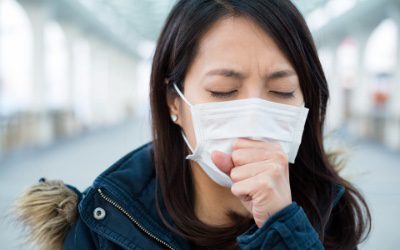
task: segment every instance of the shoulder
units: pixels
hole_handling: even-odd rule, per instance
[[[95,186],[100,186],[108,185],[133,194],[139,194],[154,177],[155,175],[153,157],[153,145],[151,141],[130,152],[118,160],[96,178],[93,184]]]
[[[89,228],[80,217],[87,195],[91,191],[97,186],[106,186],[123,193],[138,194],[147,187],[149,182],[154,178],[154,169],[152,159],[152,143],[147,143],[123,156],[98,176],[90,187],[83,191],[79,190],[72,185],[66,184],[60,180],[47,180],[43,177],[35,184],[29,187],[17,200],[15,210],[16,218],[24,228],[28,230],[28,236],[31,242],[38,245],[42,249],[62,249],[62,246],[72,246],[78,243],[80,247],[86,244],[88,249],[93,249],[96,235]],[[64,245],[64,240],[69,243]]]

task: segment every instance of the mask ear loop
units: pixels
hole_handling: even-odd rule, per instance
[[[180,91],[175,82],[174,81],[173,85],[175,89],[181,98],[191,107],[193,106],[186,98],[181,91]]]
[[[193,154],[194,150],[191,146],[188,140],[182,130],[181,129],[181,133],[184,140],[187,145]]]
[[[180,91],[175,82],[174,81],[173,85],[178,94],[184,101],[185,102],[192,108],[193,105],[188,101],[181,91]],[[181,133],[184,140],[187,145],[193,154],[194,150],[191,146],[187,138],[183,132],[183,130],[181,130]]]

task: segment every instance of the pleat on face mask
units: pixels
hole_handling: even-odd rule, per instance
[[[230,187],[232,184],[230,177],[219,169],[211,160],[211,153],[216,150],[231,154],[233,141],[238,138],[246,138],[258,140],[272,141],[280,144],[283,150],[287,155],[290,163],[294,163],[300,144],[308,112],[308,108],[288,105],[272,102],[257,98],[252,98],[229,101],[205,103],[193,105],[189,102],[176,85],[177,84],[173,83],[175,89],[180,96],[190,107],[195,135],[196,141],[196,148],[192,147],[182,130],[182,136],[192,153],[186,157],[197,162],[213,181],[225,187]]]

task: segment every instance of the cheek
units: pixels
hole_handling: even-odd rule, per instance
[[[304,97],[301,91],[297,94],[296,101],[296,105],[300,105],[304,103]]]
[[[183,130],[184,133],[189,141],[190,144],[193,149],[195,149],[197,145],[194,129],[193,125],[191,112],[189,107],[183,103],[184,104],[181,104],[180,112],[181,122],[181,126]]]

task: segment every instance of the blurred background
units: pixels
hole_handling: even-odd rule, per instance
[[[150,139],[148,89],[151,61],[157,37],[174,0],[0,0],[0,211],[8,211],[15,197],[41,177],[60,179],[82,190],[92,183],[95,177],[121,156]],[[329,83],[331,94],[328,110],[326,131],[327,147],[344,149],[348,160],[346,167],[341,174],[352,181],[364,193],[373,213],[373,228],[369,240],[361,245],[359,249],[400,249],[400,240],[398,232],[400,200],[400,0],[294,0],[304,15],[314,36]],[[21,244],[22,234],[7,216],[0,217],[0,249],[30,249]]]

